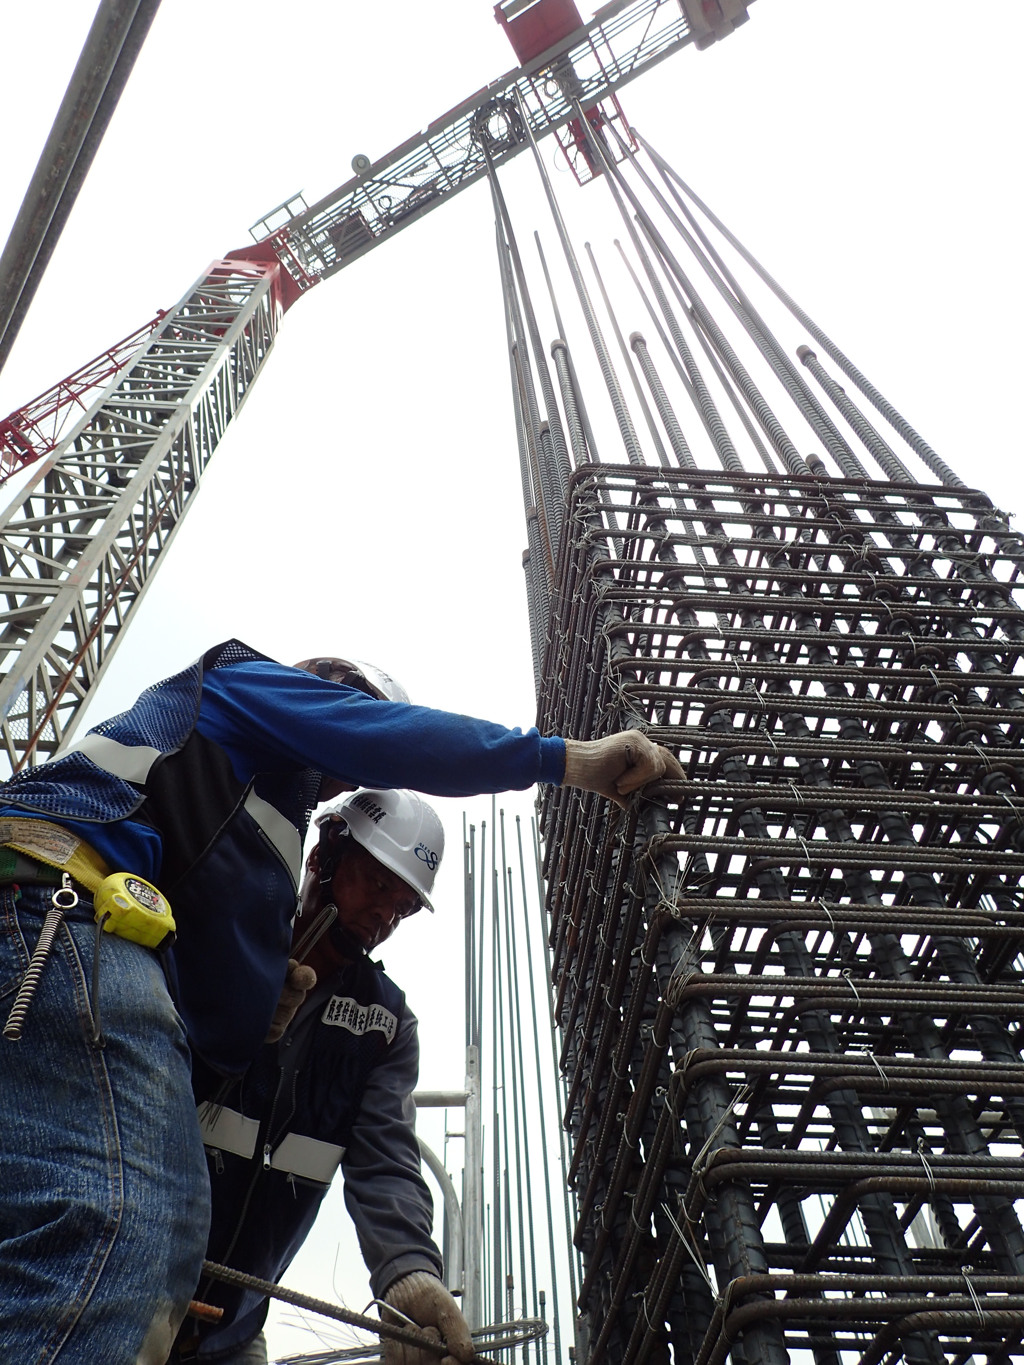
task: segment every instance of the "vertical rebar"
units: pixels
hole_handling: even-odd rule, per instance
[[[694,258],[704,271],[818,438],[847,475],[853,477],[862,476],[864,472],[852,450],[813,394],[768,325],[705,236],[670,183],[668,187],[688,222],[695,230],[694,236],[677,215],[613,125],[613,131],[631,165],[680,236]],[[635,196],[630,195],[631,201],[640,208]]]
[[[629,462],[639,465],[644,463],[639,442],[586,287],[580,267],[528,120],[523,118],[537,170],[586,324]]]
[[[584,245],[608,317],[623,360],[645,419],[661,465],[667,467],[670,463],[669,459],[649,405],[638,378],[629,352],[590,243],[585,241]]]
[[[807,329],[818,343],[943,483],[956,488],[966,487],[962,481],[912,427],[786,292],[699,197],[635,130],[631,130],[663,174],[671,178],[789,310]]]
[[[494,203],[506,242],[543,400],[552,444],[551,466],[553,491],[557,492],[557,502],[564,502],[570,469],[559,413],[536,320],[531,297],[517,241],[498,178],[489,155],[485,153],[486,164]],[[557,530],[553,539],[557,549]]]
[[[800,346],[797,350],[797,355],[801,362],[812,374],[889,478],[898,481],[913,482],[912,476],[907,468],[841,388],[821,366],[814,352],[806,346]]]

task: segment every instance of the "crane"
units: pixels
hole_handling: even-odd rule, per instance
[[[594,177],[582,128],[572,125],[576,101],[591,122],[622,120],[615,91],[689,43],[703,46],[731,32],[746,16],[748,0],[614,0],[584,24],[572,0],[505,0],[495,11],[512,42],[521,65],[466,99],[375,163],[357,156],[352,179],[310,207],[295,195],[254,224],[251,243],[213,262],[176,305],[0,424],[0,474],[39,462],[0,520],[0,669],[0,711],[4,756],[11,771],[48,759],[69,739],[195,494],[204,470],[273,346],[283,313],[304,293],[483,177],[488,157],[497,166],[521,151],[529,129],[537,139],[553,133],[581,184]],[[66,436],[54,436],[61,417],[99,390]]]

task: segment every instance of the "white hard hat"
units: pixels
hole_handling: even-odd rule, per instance
[[[379,699],[409,704],[411,699],[403,685],[375,665],[363,661],[349,660],[336,656],[315,656],[298,662],[295,666],[314,675],[363,690]]]
[[[320,813],[316,820],[317,826],[336,820],[345,822],[352,837],[376,859],[405,882],[433,914],[434,908],[429,898],[445,847],[442,822],[434,810],[418,793],[397,789],[361,789]]]
[[[380,699],[410,704],[410,697],[404,686],[385,671],[371,663],[353,660],[353,665],[362,675],[370,686],[376,690]]]

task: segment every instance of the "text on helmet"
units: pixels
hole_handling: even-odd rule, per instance
[[[383,807],[364,794],[358,794],[349,801],[351,806],[361,811],[375,824],[379,824],[387,813]]]

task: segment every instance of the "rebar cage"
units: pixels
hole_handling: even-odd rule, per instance
[[[548,630],[538,718],[544,731],[590,738],[635,725],[679,753],[686,775],[620,810],[597,796],[550,788],[543,811],[555,1005],[562,1038],[582,1280],[584,1358],[590,1362],[858,1362],[1024,1360],[1024,1236],[1014,1201],[1023,1196],[1024,1067],[1020,1063],[1024,762],[1018,748],[1024,717],[1024,617],[1020,599],[1024,546],[983,493],[929,484],[590,465],[572,475]]]

